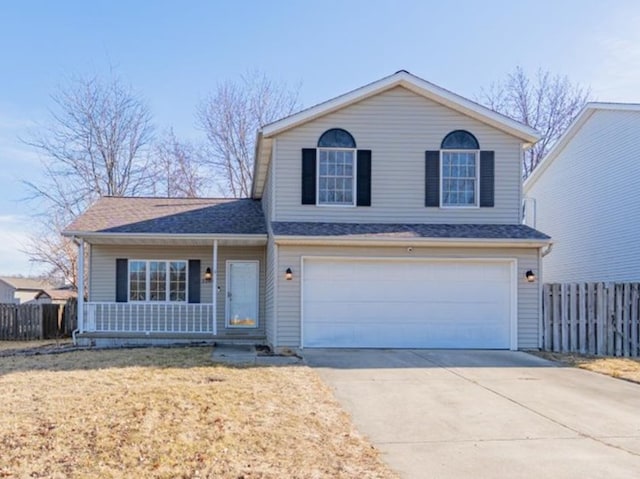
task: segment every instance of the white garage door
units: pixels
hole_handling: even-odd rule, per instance
[[[503,261],[437,260],[337,260],[305,258],[304,263],[303,280],[303,347],[460,348],[507,349],[516,347],[511,340],[513,307],[512,263]]]

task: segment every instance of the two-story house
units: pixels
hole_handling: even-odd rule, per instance
[[[80,300],[79,338],[122,341],[225,339],[233,338],[267,342],[276,349],[314,347],[367,347],[528,349],[540,347],[540,254],[551,239],[521,222],[521,165],[523,150],[539,139],[536,131],[413,75],[402,71],[263,127],[257,138],[252,199],[102,198],[69,226],[65,234],[75,238],[82,258],[89,244],[89,301]],[[86,265],[80,260],[80,278]]]

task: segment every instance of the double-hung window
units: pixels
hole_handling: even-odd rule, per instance
[[[331,129],[324,133],[318,141],[317,160],[318,181],[317,194],[317,204],[324,205],[340,205],[351,206],[355,205],[356,157],[356,147],[355,140],[347,131],[340,129]]]
[[[187,261],[131,260],[129,264],[129,301],[168,302],[186,302],[187,296]]]
[[[479,186],[479,145],[474,136],[464,130],[457,130],[447,135],[441,144],[441,205],[445,207],[473,207],[478,206]]]

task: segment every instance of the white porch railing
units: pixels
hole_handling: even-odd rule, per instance
[[[116,332],[139,333],[203,333],[216,334],[216,327],[212,304],[128,303],[96,302],[84,302],[84,323],[82,330],[88,332]]]

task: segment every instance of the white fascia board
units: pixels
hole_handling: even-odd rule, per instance
[[[258,178],[258,171],[259,165],[261,162],[257,160],[260,158],[260,154],[262,146],[262,131],[258,131],[256,137],[254,152],[254,162],[252,176],[253,180],[252,185],[251,197],[255,199],[260,199],[255,197],[256,189],[256,183],[255,179]]]
[[[274,236],[274,241],[280,245],[303,245],[326,246],[399,246],[403,247],[407,246],[444,247],[488,247],[541,248],[551,244],[552,240],[506,239],[490,239],[456,238],[451,239],[439,238],[417,238],[411,239],[407,238],[397,239],[363,238],[352,239],[346,238],[342,238],[303,236]]]
[[[271,137],[289,129],[357,102],[381,92],[398,86],[402,86],[418,94],[493,126],[521,139],[527,143],[534,143],[541,137],[537,131],[512,119],[436,85],[404,71],[401,71],[337,97],[309,108],[285,118],[264,126],[261,131],[263,138]]]
[[[264,187],[268,171],[268,166],[272,159],[272,145],[274,140],[271,138],[264,138],[261,131],[258,136],[256,148],[256,155],[254,158],[253,177],[251,195],[251,199],[261,199],[264,192]]]
[[[529,177],[523,182],[523,189],[526,194],[564,149],[596,111],[600,110],[615,111],[625,111],[640,112],[640,104],[634,103],[589,102],[583,108],[561,137],[547,154]]]
[[[267,234],[248,234],[244,235],[226,234],[167,234],[145,233],[107,233],[97,232],[75,231],[63,231],[61,236],[70,237],[77,237],[88,241],[91,239],[108,239],[112,240],[123,239],[143,239],[166,240],[213,240],[217,239],[222,240],[263,240],[266,244],[267,238]]]

